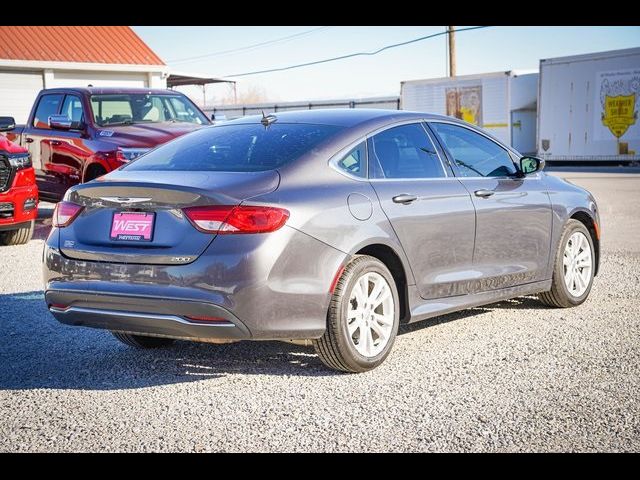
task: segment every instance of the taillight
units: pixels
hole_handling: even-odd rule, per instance
[[[57,203],[54,210],[52,221],[52,225],[55,227],[65,227],[71,224],[73,221],[83,209],[84,207],[71,202],[66,201],[62,201]]]
[[[285,224],[289,216],[289,211],[277,207],[255,206],[204,206],[184,208],[184,212],[195,227],[199,230],[206,233],[231,234],[266,233],[276,231]]]

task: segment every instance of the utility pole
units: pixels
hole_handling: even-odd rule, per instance
[[[448,26],[449,34],[448,32],[449,60],[449,77],[456,77],[456,63],[455,40],[455,26]]]

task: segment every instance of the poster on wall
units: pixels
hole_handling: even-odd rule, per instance
[[[640,92],[640,68],[614,71],[600,72],[596,74],[594,134],[594,140],[617,140],[617,148],[611,154],[633,154],[634,152],[628,151],[628,141],[640,139],[640,125],[638,125],[638,107]]]
[[[456,87],[446,88],[446,115],[455,117],[472,124],[482,126],[482,85],[476,86]]]

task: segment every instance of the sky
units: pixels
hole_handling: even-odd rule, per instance
[[[373,51],[386,46],[444,31],[445,26],[240,26],[209,26],[175,27],[133,26],[134,30],[165,62],[172,70],[219,77],[299,64],[364,51]],[[255,92],[269,101],[285,101],[358,98],[399,95],[401,81],[405,80],[442,77],[447,75],[446,34],[441,36],[388,50],[373,56],[358,57],[280,72],[234,77],[240,96]],[[640,47],[640,27],[558,27],[519,27],[498,26],[456,33],[457,75],[524,69],[538,69],[539,59],[627,48]],[[207,104],[217,104],[230,95],[230,88],[224,84],[208,86],[206,92]],[[198,86],[181,89],[202,104],[202,91]]]

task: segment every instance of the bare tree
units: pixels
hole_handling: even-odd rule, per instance
[[[216,102],[221,105],[238,104],[244,104],[263,103],[273,99],[265,91],[264,87],[253,84],[245,85],[237,84],[236,87],[237,91],[235,95],[232,87],[228,92]]]

